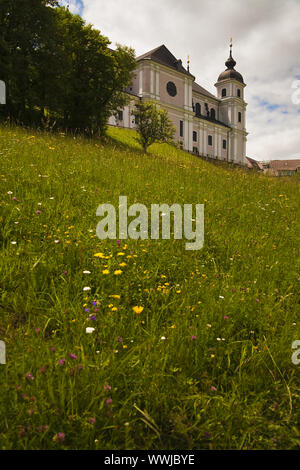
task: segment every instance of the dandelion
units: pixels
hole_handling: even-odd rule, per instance
[[[144,307],[140,306],[135,306],[132,308],[135,313],[137,314],[141,314],[144,309]]]
[[[102,271],[102,274],[107,275],[111,272],[107,269],[106,269]]]
[[[118,276],[116,275],[120,275],[124,272],[121,270],[116,270],[114,271],[114,275]]]

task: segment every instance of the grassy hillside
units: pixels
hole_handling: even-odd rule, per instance
[[[231,167],[214,165],[168,146],[153,146],[147,156],[142,155],[131,131],[109,128],[110,141],[104,145],[96,141],[1,127],[0,132],[0,280],[0,339],[7,343],[7,364],[0,367],[0,449],[300,449],[299,421],[300,367],[292,363],[292,342],[300,337],[299,306],[299,178],[273,178]],[[118,208],[119,195],[128,196],[128,205],[138,202],[150,207],[153,203],[205,204],[205,246],[199,251],[185,251],[185,240],[102,240],[96,237],[97,205],[107,202]],[[86,334],[86,327],[96,328],[91,334]]]

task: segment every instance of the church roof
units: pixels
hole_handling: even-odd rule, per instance
[[[174,69],[182,73],[194,78],[194,77],[189,71],[184,68],[180,59],[176,59],[176,57],[169,51],[165,45],[162,45],[136,58],[137,62],[148,59]]]
[[[201,94],[209,97],[215,99],[213,100],[221,101],[218,98],[211,93],[195,82],[194,82],[192,86],[193,91],[197,92]]]

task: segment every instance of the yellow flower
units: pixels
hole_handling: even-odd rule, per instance
[[[120,267],[124,267],[127,265],[125,264],[127,263],[123,262],[119,264]]]
[[[110,310],[115,311],[119,310],[118,309],[117,307],[114,307]]]
[[[109,295],[110,298],[120,299],[120,295]]]
[[[107,269],[106,269],[102,271],[102,274],[107,275],[111,272]]]
[[[117,253],[117,256],[123,256],[126,254],[124,252],[121,252]]]
[[[133,311],[137,314],[140,314],[144,309],[144,307],[140,306],[137,306],[133,307]]]
[[[114,273],[114,275],[120,275],[124,272],[121,270],[115,270]]]
[[[102,258],[105,258],[105,255],[102,253],[96,253],[95,252],[94,257]]]

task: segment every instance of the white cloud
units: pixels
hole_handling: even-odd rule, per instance
[[[244,77],[246,83],[245,98],[248,103],[247,112],[247,129],[249,133],[247,147],[247,154],[255,159],[300,158],[300,105],[292,104],[292,83],[300,74],[299,50],[300,46],[300,31],[299,27],[300,7],[300,0],[221,0],[185,0],[124,0],[82,0],[83,5],[82,16],[87,22],[92,24],[111,40],[112,44],[121,43],[133,47],[139,55],[162,44],[166,45],[176,57],[181,58],[185,64],[188,53],[191,58],[191,71],[200,85],[215,93],[214,85],[220,72],[225,69],[224,63],[229,53],[229,38],[233,36],[233,56],[237,63],[236,68]],[[275,109],[269,109],[263,102],[280,106]],[[78,0],[69,3],[78,4]]]

